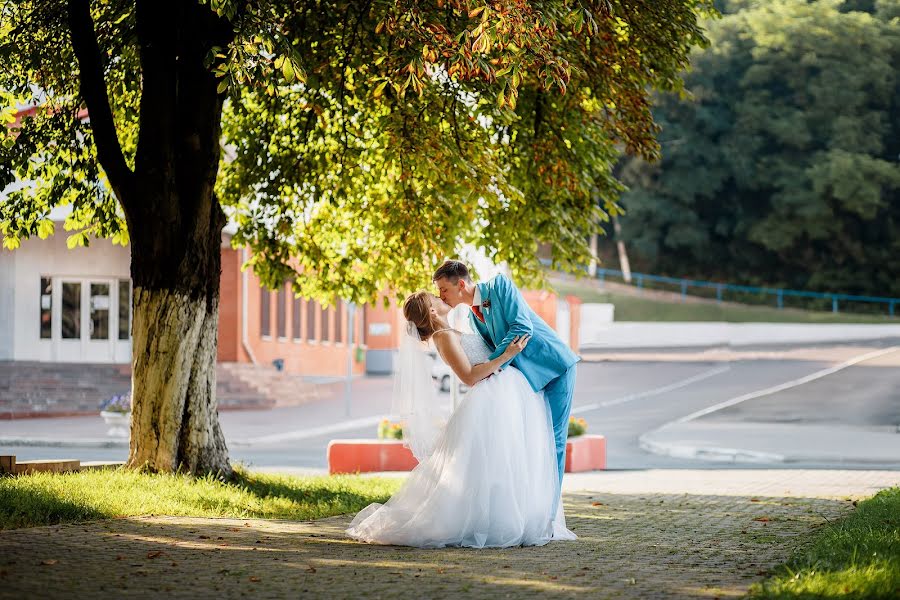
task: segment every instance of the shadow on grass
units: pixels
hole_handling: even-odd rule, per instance
[[[328,515],[342,514],[348,512],[360,510],[372,502],[385,502],[391,494],[375,495],[362,493],[338,486],[333,487],[317,485],[299,485],[287,480],[277,480],[265,475],[261,476],[243,471],[236,471],[233,483],[239,486],[263,500],[278,497],[311,507],[316,506],[329,507]]]
[[[8,482],[10,478],[2,478],[0,482],[0,530],[39,525],[54,525],[64,523],[109,518],[113,515],[88,503],[69,499],[54,491],[35,486],[4,486],[4,479]]]

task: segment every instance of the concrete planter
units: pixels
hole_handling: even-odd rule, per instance
[[[126,413],[109,411],[101,411],[100,415],[104,420],[106,424],[110,426],[107,432],[107,436],[128,438],[130,434],[130,424],[131,412]]]
[[[418,464],[415,458],[400,440],[359,439],[339,439],[330,441],[327,450],[327,457],[330,474],[390,471],[410,471]],[[580,472],[606,469],[606,441],[603,435],[583,435],[570,438],[567,444],[567,451],[565,472]]]

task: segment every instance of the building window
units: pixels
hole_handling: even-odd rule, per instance
[[[262,337],[267,337],[271,336],[271,304],[270,299],[271,295],[269,290],[264,287],[262,287],[260,291],[260,328]]]
[[[107,283],[90,283],[90,339],[97,340],[105,340],[109,339],[110,302],[110,285]]]
[[[127,341],[130,337],[131,321],[131,283],[130,279],[123,279],[118,281],[118,339]]]
[[[302,340],[301,324],[302,312],[301,303],[301,299],[300,297],[293,298],[292,311],[292,337],[296,340]]]
[[[50,339],[52,335],[52,282],[51,278],[45,277],[40,277],[40,339]]]
[[[283,284],[279,289],[277,293],[277,313],[276,317],[277,329],[277,334],[279,338],[284,338],[287,336],[286,323],[286,284]]]
[[[320,320],[321,329],[320,340],[324,342],[330,341],[330,337],[329,316],[332,311],[331,309],[323,306],[321,312],[321,322]]]
[[[80,325],[81,309],[80,305],[81,295],[81,284],[74,282],[63,282],[62,287],[61,324],[61,333],[63,339],[81,339],[81,329]]]
[[[335,319],[335,331],[334,338],[337,343],[343,342],[343,322],[344,305],[342,299],[337,299],[334,311]]]
[[[311,300],[306,300],[306,313],[307,317],[306,324],[307,341],[315,341],[315,323],[317,308],[317,303]]]

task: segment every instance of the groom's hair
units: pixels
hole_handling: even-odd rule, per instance
[[[432,280],[436,281],[442,278],[447,279],[449,283],[456,284],[459,279],[463,279],[467,282],[471,283],[472,281],[470,277],[468,268],[463,262],[455,260],[446,260],[434,273]]]

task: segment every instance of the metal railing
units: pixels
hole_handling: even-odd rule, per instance
[[[816,292],[801,290],[738,285],[683,278],[676,278],[642,273],[630,272],[633,283],[639,290],[644,289],[646,281],[673,285],[680,289],[682,300],[686,299],[690,288],[714,290],[717,302],[722,303],[724,293],[731,292],[769,296],[774,296],[776,308],[783,309],[786,297],[830,300],[832,313],[839,313],[841,302],[858,302],[885,305],[889,316],[894,317],[896,308],[900,303],[900,298],[855,295],[849,294]],[[624,274],[620,270],[597,268],[596,277],[602,282],[608,277],[616,277],[624,279]],[[546,264],[550,262],[541,260]]]

